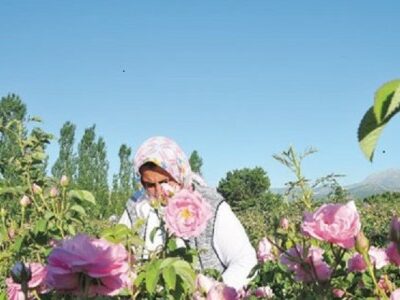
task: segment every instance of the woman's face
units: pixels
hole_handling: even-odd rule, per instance
[[[179,184],[174,180],[170,174],[161,168],[157,166],[158,167],[147,168],[145,167],[140,170],[141,177],[141,181],[144,188],[150,196],[155,198],[159,198],[163,196],[162,184],[168,184],[174,187],[179,187]]]

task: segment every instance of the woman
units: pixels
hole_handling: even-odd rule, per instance
[[[192,173],[188,160],[185,154],[175,142],[165,137],[153,137],[144,142],[139,148],[134,158],[134,168],[139,183],[143,188],[144,192],[128,200],[124,213],[119,222],[130,227],[139,218],[146,220],[146,225],[142,233],[145,241],[145,249],[152,252],[163,243],[163,236],[159,230],[152,239],[150,236],[153,228],[159,227],[160,221],[152,208],[150,200],[161,196],[164,192],[163,188],[167,186],[176,191],[183,188],[196,191],[211,204],[212,215],[203,234],[189,241],[192,246],[204,250],[198,255],[201,269],[215,268],[221,272],[224,283],[237,289],[243,287],[248,281],[247,276],[257,262],[255,251],[251,245],[243,227],[228,205],[216,190],[207,186],[200,176]]]

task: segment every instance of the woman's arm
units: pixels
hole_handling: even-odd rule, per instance
[[[218,255],[227,268],[222,275],[224,283],[237,289],[241,288],[247,284],[250,280],[248,276],[251,270],[257,264],[256,253],[250,242],[246,233],[242,225],[227,203],[223,202],[219,207],[216,218],[214,232],[214,245]]]

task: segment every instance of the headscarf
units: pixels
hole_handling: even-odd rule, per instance
[[[185,188],[191,189],[192,181],[192,173],[190,165],[186,155],[178,145],[172,140],[166,137],[156,136],[148,139],[140,146],[135,155],[134,160],[134,167],[136,178],[140,181],[140,176],[139,170],[142,165],[148,162],[152,162],[163,169],[171,175],[175,180],[177,182]]]

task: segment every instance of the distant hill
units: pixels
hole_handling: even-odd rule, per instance
[[[356,198],[364,198],[372,195],[381,194],[387,192],[400,192],[400,169],[390,169],[371,174],[359,183],[357,183],[342,187],[348,192],[351,197]],[[329,188],[317,188],[314,192],[315,198],[321,198],[329,194],[330,190]],[[282,194],[286,192],[286,188],[273,188],[270,190],[274,193]]]

